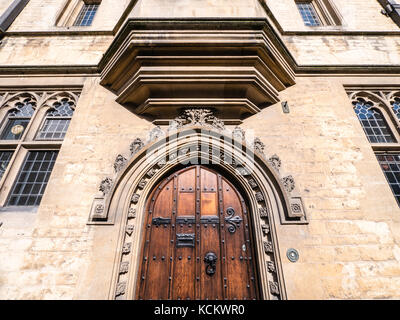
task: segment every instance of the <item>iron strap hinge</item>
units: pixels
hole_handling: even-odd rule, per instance
[[[171,224],[171,218],[170,218],[157,217],[152,219],[152,224],[157,226],[162,225],[166,225]]]

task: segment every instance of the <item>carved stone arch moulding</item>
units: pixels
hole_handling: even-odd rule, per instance
[[[400,102],[400,90],[398,89],[396,90],[392,88],[387,90],[372,90],[374,89],[368,90],[347,90],[348,95],[351,101],[355,102],[360,99],[362,99],[367,102],[376,107],[379,107],[383,109],[388,112],[393,107],[393,103]]]
[[[0,93],[0,108],[15,108],[17,104],[22,103],[28,99],[32,102],[33,108],[36,109],[43,107],[52,107],[54,103],[59,102],[64,99],[68,99],[68,101],[72,103],[76,106],[80,93],[78,90],[52,91],[31,91],[9,92],[4,92]]]
[[[0,104],[0,108],[6,108],[10,110],[17,108],[19,104],[23,104],[27,101],[29,101],[34,109],[36,109],[38,104],[40,100],[40,96],[35,92],[31,92],[27,91],[25,92],[18,92],[16,93],[6,92],[2,94]]]
[[[47,106],[51,108],[53,108],[56,103],[59,103],[64,100],[68,102],[73,110],[75,108],[79,97],[79,93],[73,92],[63,91],[58,92],[46,93],[45,93],[43,97],[43,106]]]
[[[165,132],[159,126],[152,129],[146,142],[139,138],[135,139],[130,146],[128,154],[120,154],[116,156],[112,176],[103,179],[98,190],[102,193],[94,198],[88,224],[114,224],[117,218],[121,221],[119,245],[116,251],[115,263],[116,269],[110,291],[110,299],[131,299],[134,295],[138,266],[137,262],[140,249],[141,234],[146,200],[156,184],[163,178],[185,165],[198,164],[209,165],[230,175],[245,193],[252,216],[256,241],[255,246],[259,257],[258,268],[262,286],[262,294],[265,299],[286,299],[274,220],[279,219],[281,224],[308,224],[304,206],[296,188],[295,180],[292,175],[283,174],[281,161],[277,155],[267,156],[264,152],[265,145],[257,138],[250,142],[246,141],[244,130],[238,127],[230,131],[206,109],[204,118],[193,118],[191,112],[185,114],[190,116],[176,118]],[[197,112],[203,112],[200,108]]]

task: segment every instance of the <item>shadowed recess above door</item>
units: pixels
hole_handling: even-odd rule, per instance
[[[116,101],[136,113],[151,120],[158,119],[172,119],[178,115],[180,108],[190,106],[214,108],[221,119],[243,119],[256,113],[272,104],[279,102],[279,92],[296,83],[293,69],[295,62],[275,33],[264,19],[255,19],[251,21],[243,19],[214,19],[146,20],[134,20],[130,19],[116,37],[100,63],[101,77],[101,84],[116,94]]]

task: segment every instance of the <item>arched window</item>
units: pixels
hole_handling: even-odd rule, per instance
[[[385,119],[380,110],[374,108],[372,104],[367,102],[360,98],[357,102],[352,103],[355,105],[354,110],[357,115],[360,122],[368,139],[372,143],[396,143],[395,139]]]
[[[354,110],[370,142],[374,144],[371,145],[383,172],[392,190],[394,196],[400,207],[400,142],[395,138],[395,134],[399,134],[399,128],[396,121],[391,113],[390,109],[385,109],[382,111],[374,105],[379,104],[383,107],[390,105],[395,116],[400,120],[400,99],[398,90],[393,92],[383,91],[366,91],[362,89],[353,92],[349,91],[349,96],[353,102]]]
[[[34,112],[35,103],[29,99],[25,99],[23,103],[17,103],[15,108],[9,111],[7,118],[6,123],[0,137],[1,140],[19,140],[22,136]]]
[[[44,140],[61,140],[64,138],[68,128],[74,111],[73,106],[75,104],[66,98],[58,102],[53,105],[53,108],[48,111],[43,125],[38,134],[37,139]]]
[[[0,139],[4,139],[0,145],[0,185],[2,192],[0,192],[0,207],[12,211],[18,206],[36,207],[40,204],[65,135],[75,108],[80,92],[76,90],[68,90],[58,91],[45,89],[26,92],[0,91],[0,108],[4,110],[0,128]]]

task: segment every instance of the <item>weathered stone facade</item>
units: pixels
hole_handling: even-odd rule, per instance
[[[305,27],[294,1],[253,0],[175,1],[173,5],[159,0],[118,1],[102,0],[92,25],[88,27],[56,27],[56,21],[67,1],[47,0],[30,0],[3,36],[0,46],[0,94],[39,91],[79,91],[80,95],[65,139],[57,145],[39,145],[43,149],[53,147],[60,150],[40,206],[24,208],[6,207],[6,200],[25,155],[20,151],[0,182],[0,257],[0,283],[0,299],[113,299],[126,291],[128,299],[133,296],[131,283],[138,271],[120,262],[125,234],[132,239],[130,263],[138,259],[142,230],[139,209],[127,230],[128,212],[115,211],[114,220],[103,224],[89,223],[94,199],[103,197],[98,188],[102,180],[124,175],[125,161],[118,172],[113,167],[118,154],[128,160],[134,183],[139,184],[139,167],[128,147],[138,137],[149,145],[149,132],[158,126],[167,133],[168,121],[178,117],[178,109],[184,107],[216,107],[227,129],[232,130],[239,125],[246,133],[246,137],[259,137],[266,159],[278,154],[281,165],[276,177],[293,176],[297,195],[305,209],[307,221],[303,223],[284,224],[277,208],[268,213],[274,222],[272,239],[265,227],[255,235],[262,251],[263,241],[273,241],[276,266],[269,261],[265,272],[277,269],[282,299],[400,299],[400,209],[355,113],[347,92],[348,88],[400,90],[400,29],[392,20],[380,13],[382,8],[376,0],[332,0],[341,15],[342,25],[336,26]],[[223,40],[234,46],[240,35],[250,32],[242,24],[257,22],[268,36],[276,57],[279,82],[265,70],[270,95],[280,100],[269,105],[259,103],[260,92],[239,96],[214,96],[210,99],[182,96],[183,105],[177,100],[158,102],[161,96],[153,97],[154,87],[137,100],[131,98],[141,87],[133,88],[120,105],[117,101],[131,83],[135,69],[129,69],[118,55],[128,42],[123,36],[130,23],[146,23],[146,18],[160,23],[150,31],[142,26],[143,37],[155,34],[156,40],[169,41],[165,34],[181,19],[205,28],[201,21],[222,25],[220,34],[207,31],[198,39],[182,38],[190,44],[206,45],[226,31]],[[250,77],[265,72],[252,64],[224,62],[226,67],[223,71],[206,63],[203,70],[193,62],[185,72],[197,75],[204,71],[207,75],[226,77],[228,83],[241,72]],[[169,86],[179,75],[180,65],[173,62],[168,66],[148,63],[139,66],[143,76],[155,71],[176,77],[164,86]],[[36,138],[27,135],[23,144],[16,146],[0,140],[0,149],[33,148]],[[297,250],[300,258],[294,264],[285,255],[291,247]],[[166,117],[158,116],[164,108],[176,108],[177,112]],[[12,1],[0,0],[0,10],[4,11]],[[152,100],[146,105],[134,106],[132,101]],[[135,113],[139,107],[150,112],[141,116]],[[118,281],[120,267],[127,286]],[[288,102],[289,114],[282,110],[284,100]],[[214,94],[212,85],[205,84],[207,93]],[[223,116],[236,106],[238,112]],[[255,100],[259,104],[248,113]],[[130,45],[140,47],[136,39]],[[400,151],[395,143],[391,150]],[[165,23],[165,31],[159,26]]]

